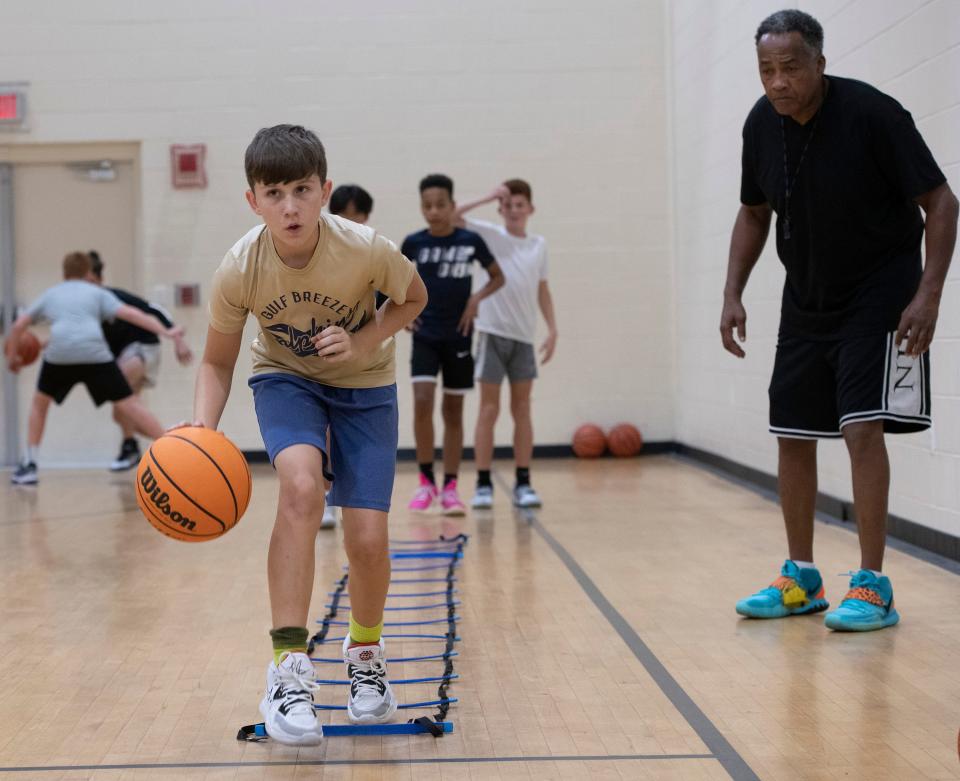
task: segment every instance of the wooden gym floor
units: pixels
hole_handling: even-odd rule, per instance
[[[955,741],[960,720],[960,576],[893,549],[885,568],[894,581],[902,622],[897,628],[863,635],[829,634],[820,615],[765,622],[738,619],[732,603],[773,579],[784,556],[779,510],[773,502],[682,460],[664,456],[625,461],[548,461],[535,464],[534,480],[547,505],[539,512],[517,513],[506,500],[511,465],[498,463],[496,510],[458,522],[412,517],[404,509],[416,475],[405,465],[398,476],[391,536],[401,540],[463,530],[471,536],[459,574],[461,624],[451,718],[457,731],[444,737],[332,738],[319,748],[236,742],[237,728],[256,720],[269,653],[265,555],[277,488],[271,469],[255,467],[252,506],[238,527],[220,541],[194,545],[173,542],[151,529],[135,507],[131,475],[95,471],[42,472],[37,488],[0,486],[0,779],[81,779],[623,779],[915,780],[959,778]],[[846,529],[818,523],[818,559],[831,601],[842,597],[847,579],[835,575],[858,565],[856,538]],[[312,613],[318,616],[344,561],[337,532],[324,532],[318,543],[318,574]],[[392,678],[439,675],[439,663],[392,664]],[[422,654],[434,641],[396,641],[387,646],[391,656]],[[397,687],[402,702],[433,696],[434,684]],[[339,703],[345,689],[324,686],[317,699]]]

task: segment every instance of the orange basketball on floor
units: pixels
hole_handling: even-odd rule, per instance
[[[139,507],[149,522],[163,534],[181,541],[204,541],[216,538],[233,528],[247,509],[252,487],[249,469],[241,451],[222,433],[201,427],[184,427],[171,431],[154,441],[141,460],[137,471],[136,490]]]
[[[630,457],[635,456],[641,451],[643,443],[641,435],[638,429],[629,423],[623,423],[615,426],[611,429],[607,436],[609,448],[613,455],[619,457]]]
[[[30,330],[26,330],[21,333],[18,341],[17,348],[18,355],[24,366],[32,364],[36,360],[40,353],[41,347],[40,342],[36,335]]]
[[[600,456],[606,451],[607,441],[601,428],[594,424],[584,424],[577,428],[573,436],[572,447],[575,454],[581,458],[595,458]]]

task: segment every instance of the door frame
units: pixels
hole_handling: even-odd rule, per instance
[[[13,184],[17,165],[68,165],[91,161],[107,160],[117,163],[130,163],[133,171],[134,209],[135,220],[134,233],[133,279],[139,286],[141,282],[143,235],[142,226],[140,148],[140,142],[92,142],[88,143],[0,143],[0,278],[4,282],[0,299],[0,335],[5,336],[16,316],[16,261],[15,250]],[[3,396],[4,434],[0,456],[0,464],[11,465],[18,463],[20,452],[20,417],[16,374],[3,370]]]

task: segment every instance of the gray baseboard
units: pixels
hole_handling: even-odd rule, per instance
[[[535,445],[533,453],[534,458],[542,459],[565,458],[574,456],[571,446],[566,444],[556,444],[554,445]],[[645,456],[676,452],[677,444],[671,441],[644,442],[641,455]],[[268,459],[265,450],[244,450],[243,453],[249,463],[267,463]],[[398,461],[411,462],[416,460],[414,448],[399,448],[397,454]],[[513,455],[512,447],[506,446],[495,447],[494,455],[495,459],[511,459]],[[463,461],[474,460],[474,451],[472,447],[465,447],[463,454]],[[442,450],[438,448],[435,451],[435,460],[442,460]],[[613,458],[611,454],[606,454],[601,458]]]
[[[915,556],[960,575],[960,538],[938,530],[929,528],[909,519],[889,514],[887,527],[890,546]],[[704,465],[777,501],[777,480],[775,476],[707,451],[675,442],[674,453]],[[855,532],[856,523],[853,503],[818,491],[816,506],[818,518],[844,526]]]

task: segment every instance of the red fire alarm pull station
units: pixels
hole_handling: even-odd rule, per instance
[[[200,286],[196,283],[175,283],[174,288],[174,301],[176,306],[183,307],[200,306]]]
[[[19,130],[26,129],[25,121],[26,115],[26,82],[1,82],[0,87],[0,130]]]
[[[192,144],[190,145],[171,145],[172,184],[175,189],[198,188],[205,188],[207,184],[205,169],[205,144]]]

